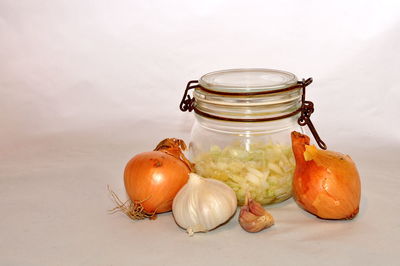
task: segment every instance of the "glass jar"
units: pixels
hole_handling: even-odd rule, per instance
[[[180,106],[182,111],[190,111],[194,110],[196,119],[192,129],[189,147],[189,156],[191,161],[195,163],[195,171],[200,175],[207,178],[213,178],[224,182],[235,191],[240,205],[244,203],[245,196],[248,191],[253,198],[262,204],[269,204],[283,201],[291,197],[292,179],[295,167],[295,162],[291,147],[291,131],[304,132],[298,121],[304,121],[304,98],[305,88],[313,79],[299,81],[295,75],[285,71],[266,69],[232,69],[209,73],[201,77],[199,81],[193,81],[189,82]],[[192,99],[188,94],[189,89],[194,89]]]

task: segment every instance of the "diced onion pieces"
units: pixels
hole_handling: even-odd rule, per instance
[[[205,177],[219,180],[224,182],[234,190],[237,196],[240,205],[244,204],[246,192],[250,192],[254,199],[262,204],[266,204],[270,203],[283,201],[291,196],[292,179],[295,166],[295,162],[292,151],[290,146],[272,143],[265,144],[261,143],[252,144],[248,149],[242,144],[235,143],[222,149],[218,146],[212,146],[209,151],[199,155],[195,160],[195,169],[197,173]]]

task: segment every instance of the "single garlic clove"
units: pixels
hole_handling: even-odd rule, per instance
[[[242,206],[239,216],[239,222],[242,228],[248,232],[258,232],[262,230],[270,227],[274,224],[274,220],[271,214],[266,211],[261,205],[261,204],[250,198],[249,194],[247,193],[244,206]]]

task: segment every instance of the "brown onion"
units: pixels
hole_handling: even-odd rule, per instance
[[[140,153],[132,158],[126,165],[124,173],[124,180],[126,191],[130,199],[127,203],[122,203],[113,192],[113,197],[117,205],[116,209],[121,211],[128,215],[131,219],[155,218],[157,213],[167,212],[172,210],[172,203],[175,196],[182,186],[187,182],[189,174],[192,169],[192,165],[184,156],[182,150],[186,150],[186,145],[182,140],[176,139],[165,139],[156,147],[154,151]]]
[[[297,203],[303,208],[309,212],[321,218],[328,219],[351,219],[355,217],[359,211],[359,207],[361,191],[360,178],[355,164],[349,156],[336,152],[317,149],[314,145],[310,146],[310,140],[308,136],[296,132],[292,132],[292,146],[296,162],[296,167],[293,182],[293,196]]]

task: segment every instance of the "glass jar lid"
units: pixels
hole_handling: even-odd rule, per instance
[[[285,71],[270,69],[251,68],[249,69],[234,69],[211,72],[202,76],[199,81],[200,86],[212,92],[219,93],[237,94],[260,93],[269,93],[297,85],[297,77],[293,74]]]
[[[195,100],[194,109],[197,114],[209,118],[233,121],[263,121],[272,120],[278,118],[291,116],[300,112],[302,95],[301,85],[298,84],[297,78],[294,74],[280,70],[264,69],[231,69],[212,72],[204,75],[200,78],[193,94]]]

